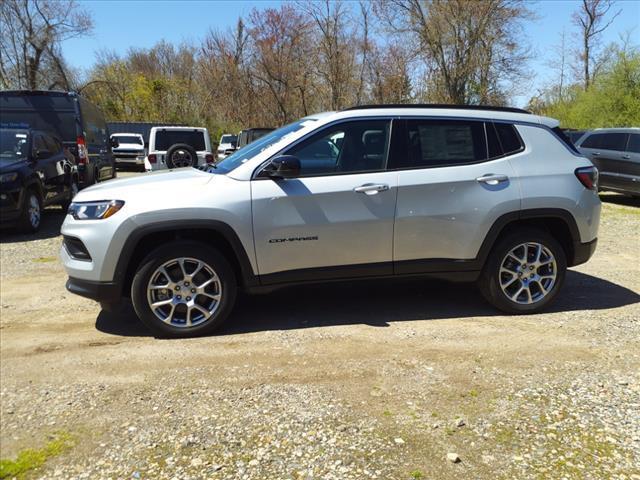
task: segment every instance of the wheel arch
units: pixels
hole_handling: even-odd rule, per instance
[[[499,217],[490,229],[480,249],[478,256],[479,264],[483,266],[497,241],[505,235],[516,229],[524,227],[532,227],[547,231],[561,244],[565,252],[568,266],[573,266],[579,263],[576,253],[580,240],[579,230],[574,217],[569,211],[562,209],[548,208],[543,209],[532,209],[509,213]]]
[[[117,263],[114,278],[115,282],[121,286],[123,296],[128,296],[133,277],[141,261],[152,251],[159,246],[175,240],[193,240],[218,249],[229,261],[236,275],[239,286],[250,287],[258,285],[258,278],[254,273],[246,251],[236,233],[230,226],[223,222],[206,220],[200,221],[184,220],[186,221],[169,221],[143,226],[134,231],[126,240]]]

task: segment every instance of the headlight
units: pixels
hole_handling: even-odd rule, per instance
[[[13,173],[9,173],[1,175],[0,176],[0,183],[7,183],[12,182],[16,180],[18,176],[18,172],[11,172]]]
[[[120,200],[103,200],[105,201],[87,202],[72,202],[68,210],[68,214],[72,215],[76,220],[99,219],[106,219],[118,212],[123,206],[125,202]]]

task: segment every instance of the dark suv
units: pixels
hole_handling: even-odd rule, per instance
[[[576,146],[580,152],[590,159],[599,171],[599,186],[600,190],[614,191],[635,197],[640,197],[640,128],[611,128],[607,129],[599,129],[587,132],[576,142]]]
[[[78,190],[78,172],[72,155],[64,149],[61,141],[54,136],[41,131],[24,129],[0,128],[0,221],[4,224],[12,224],[27,232],[37,231],[40,226],[42,207],[59,203],[66,211]]]
[[[74,156],[78,169],[81,187],[117,176],[111,148],[110,133],[103,115],[98,108],[76,93],[56,91],[1,91],[0,96],[0,126],[10,128],[35,129],[53,133],[61,139],[65,148]]]

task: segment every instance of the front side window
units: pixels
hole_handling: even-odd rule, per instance
[[[602,140],[604,136],[604,134],[594,134],[589,136],[582,142],[581,147],[586,148],[596,149],[601,148],[602,142]]]
[[[301,165],[301,176],[316,176],[356,172],[377,171],[385,169],[387,160],[390,129],[390,120],[364,120],[347,122],[327,128],[316,134],[285,152],[298,158]]]

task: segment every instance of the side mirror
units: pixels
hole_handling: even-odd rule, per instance
[[[286,179],[299,177],[301,168],[300,160],[296,157],[291,155],[283,155],[273,159],[264,169],[263,172],[268,176],[275,179]]]
[[[51,154],[48,150],[40,149],[36,151],[35,158],[38,160],[46,159],[50,157],[52,155]]]
[[[112,137],[110,140],[110,144],[111,148],[118,148],[119,146],[119,142],[117,138],[116,137]]]

